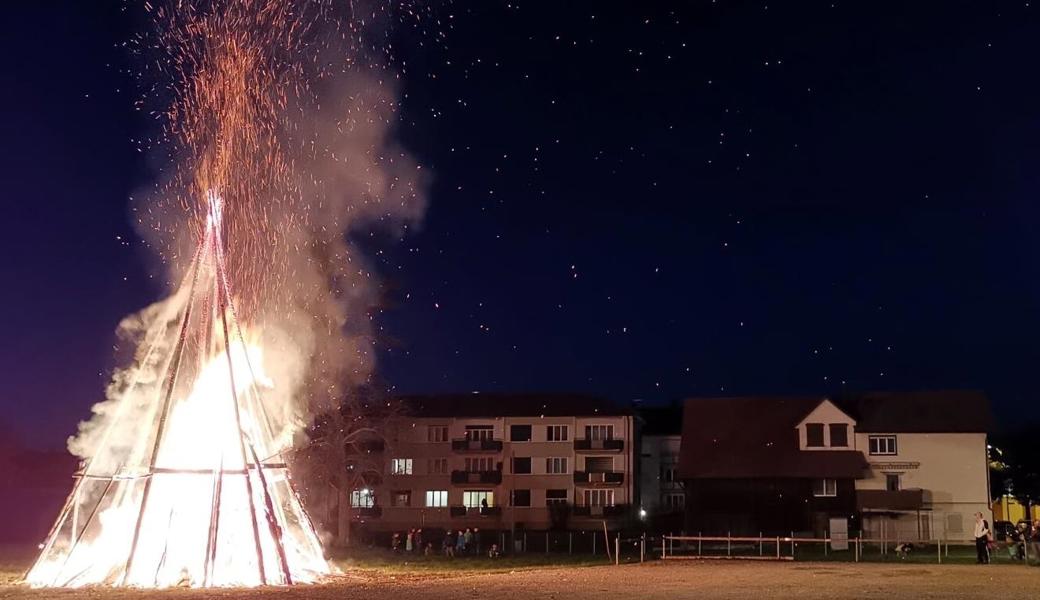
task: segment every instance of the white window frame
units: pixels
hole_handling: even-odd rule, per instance
[[[546,506],[550,506],[554,504],[566,504],[569,502],[569,498],[570,492],[565,488],[551,488],[554,489],[561,489],[565,492],[565,496],[562,498],[552,498],[548,497],[548,488],[546,491]]]
[[[490,441],[494,439],[494,429],[493,425],[472,425],[465,428],[465,439],[472,441]]]
[[[413,459],[409,458],[392,458],[391,473],[394,475],[413,475]]]
[[[614,425],[609,423],[600,423],[598,424],[585,424],[585,430],[586,440],[593,441],[608,441],[614,439]],[[597,431],[603,433],[596,434]]]
[[[463,505],[467,508],[484,508],[480,500],[487,499],[488,508],[495,506],[494,499],[494,490],[464,490],[463,495]]]
[[[494,457],[482,456],[484,457],[465,457],[465,471],[470,472],[489,472],[495,470],[495,462]]]
[[[894,456],[898,454],[898,446],[895,434],[885,434],[883,435],[872,435],[868,436],[868,451],[870,456]]]
[[[613,489],[585,489],[583,495],[584,505],[589,507],[598,506],[610,507],[614,506],[615,495]]]
[[[681,509],[685,508],[685,494],[683,493],[670,492],[665,494],[663,503],[666,508],[673,510]]]
[[[448,463],[447,458],[432,458],[428,460],[428,474],[448,474]],[[437,468],[441,466],[444,468]]]
[[[427,490],[425,494],[425,506],[429,508],[443,508],[448,506],[448,490]]]
[[[428,428],[428,432],[427,441],[435,443],[444,442],[448,441],[448,425],[430,425]]]
[[[835,479],[825,479],[820,479],[814,480],[812,493],[814,497],[837,497],[837,483]],[[817,483],[821,483],[822,481],[821,489],[817,490]]]
[[[569,473],[568,457],[546,457],[546,467],[545,474],[565,474]]]
[[[551,442],[567,442],[569,439],[569,426],[565,424],[546,425],[546,441]]]
[[[361,490],[353,490],[351,493],[351,507],[356,508],[370,508],[375,506],[375,492],[370,489],[366,488]]]

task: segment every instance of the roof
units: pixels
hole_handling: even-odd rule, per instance
[[[662,407],[639,408],[637,412],[642,421],[641,434],[645,436],[680,436],[682,429],[682,406],[677,404],[672,406]]]
[[[800,451],[795,426],[824,400],[821,396],[809,397],[770,397],[694,398],[685,402],[679,470],[682,478],[860,478],[867,465],[862,453],[853,450],[837,451]]]
[[[867,464],[861,452],[854,450],[799,450],[795,427],[822,402],[828,399],[855,420],[857,432],[920,433],[963,433],[988,431],[992,424],[988,401],[983,393],[970,391],[901,392],[878,392],[829,398],[823,396],[773,397],[767,396],[687,399],[684,410],[679,472],[683,478],[791,478],[799,477],[859,478]]]
[[[576,394],[528,393],[471,393],[467,394],[415,395],[400,397],[407,415],[419,417],[451,417],[462,418],[485,417],[489,418],[504,417],[569,416],[618,416],[631,414],[631,410],[599,397]]]
[[[833,398],[833,402],[857,421],[856,430],[863,433],[984,433],[993,429],[994,424],[988,399],[983,392],[964,390],[946,390],[942,391],[902,392],[872,392]]]

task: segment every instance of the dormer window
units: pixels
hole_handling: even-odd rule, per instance
[[[806,423],[806,447],[824,447],[824,425],[820,423]]]
[[[830,447],[848,447],[848,425],[844,423],[834,423],[829,424],[830,442]]]

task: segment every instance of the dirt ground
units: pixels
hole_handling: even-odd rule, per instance
[[[103,589],[59,590],[36,590],[14,583],[15,573],[6,572],[0,584],[0,598],[44,600],[109,598],[122,600],[164,597],[180,600],[209,598],[256,599],[460,600],[466,598],[571,600],[684,599],[827,599],[842,598],[899,600],[903,599],[1040,598],[1040,569],[1019,566],[915,565],[744,562],[657,562],[642,565],[548,568],[489,574],[416,574],[367,571],[348,573],[321,585],[243,590],[166,590],[162,592]]]

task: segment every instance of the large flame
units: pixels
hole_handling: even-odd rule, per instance
[[[26,579],[35,586],[128,585],[146,587],[191,586],[243,586],[308,582],[330,571],[314,531],[291,484],[282,454],[290,441],[291,427],[270,423],[263,399],[277,384],[266,374],[262,350],[236,321],[225,272],[220,234],[220,200],[210,198],[210,218],[189,278],[174,328],[159,321],[152,345],[94,454],[87,462],[63,512]],[[169,357],[153,364],[148,358],[154,351]]]

